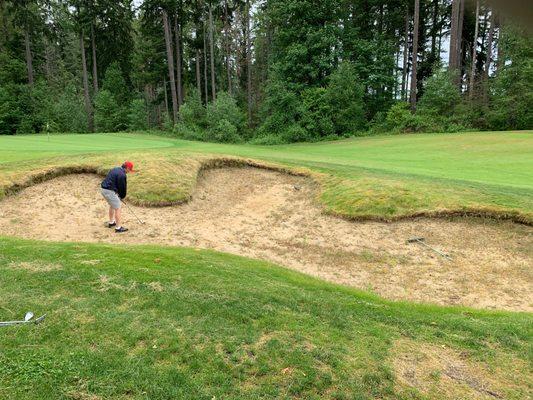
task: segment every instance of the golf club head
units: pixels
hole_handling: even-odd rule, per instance
[[[34,313],[30,311],[25,314],[24,321],[29,321],[34,317]]]
[[[45,313],[44,315],[43,315],[35,320],[35,324],[39,324],[40,323],[45,319],[46,315]]]

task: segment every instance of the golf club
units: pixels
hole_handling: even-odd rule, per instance
[[[425,238],[421,237],[412,237],[407,240],[407,243],[418,243],[426,247],[435,252],[443,257],[449,259],[447,260],[451,260],[451,258],[449,255],[442,252],[432,247],[425,243]]]
[[[42,322],[45,318],[47,314],[45,314],[38,318],[33,320],[34,314],[34,313],[30,311],[25,314],[25,315],[23,320],[13,321],[8,321],[0,322],[0,327],[7,326],[26,324],[31,323],[38,324]]]
[[[138,217],[135,213],[132,208],[130,208],[128,204],[124,201],[122,199],[122,203],[125,204],[129,211],[133,214],[140,224],[145,224],[145,222]]]

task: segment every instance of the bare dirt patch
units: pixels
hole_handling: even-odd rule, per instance
[[[204,171],[189,203],[177,206],[158,208],[133,207],[134,212],[147,222],[140,226],[128,209],[124,209],[124,224],[132,230],[121,236],[104,227],[107,216],[107,206],[99,192],[100,177],[84,174],[61,177],[23,190],[19,193],[0,202],[0,234],[47,240],[122,243],[145,243],[208,248],[271,261],[331,281],[373,291],[387,298],[452,305],[464,305],[481,308],[533,311],[533,228],[512,223],[475,219],[418,219],[393,223],[373,222],[352,222],[324,214],[315,200],[317,187],[308,179],[255,168],[227,168]],[[406,240],[413,236],[424,236],[427,242],[451,255],[451,262],[417,244],[407,244]]]
[[[497,362],[491,362],[495,367],[473,357],[466,351],[460,352],[443,345],[432,344],[406,339],[396,341],[392,350],[392,363],[396,378],[396,383],[400,392],[414,388],[430,399],[519,399],[530,398],[527,390],[530,373],[527,363],[522,360],[516,359],[508,355],[496,354]]]

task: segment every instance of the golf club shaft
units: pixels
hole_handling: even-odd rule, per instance
[[[419,243],[437,253],[443,257],[450,259],[452,258],[448,255],[442,252],[420,240],[418,240],[418,244]]]
[[[128,209],[135,217],[139,222],[139,223],[144,224],[144,221],[139,218],[135,213],[131,207],[129,207],[129,205],[123,200],[121,201],[125,204]]]

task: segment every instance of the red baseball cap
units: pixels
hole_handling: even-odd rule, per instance
[[[132,168],[134,168],[134,164],[130,161],[125,161],[122,166],[126,169],[131,172],[137,172]]]

